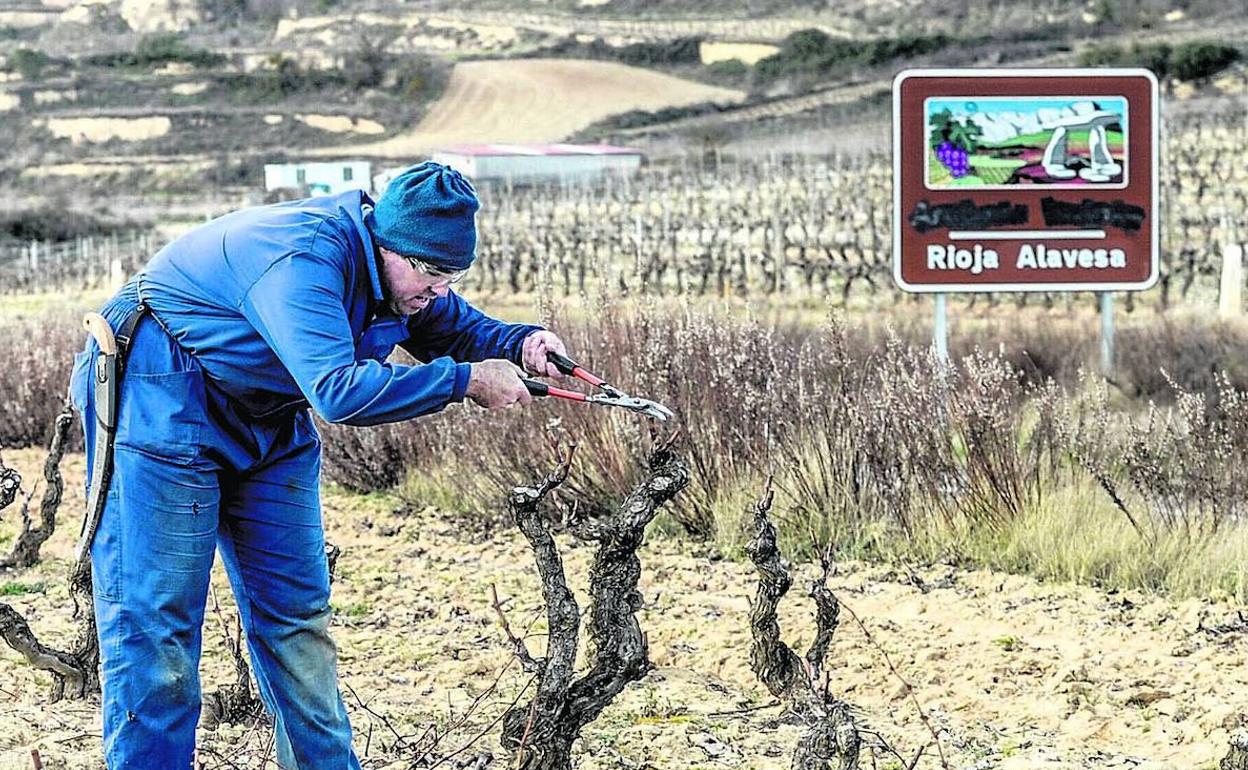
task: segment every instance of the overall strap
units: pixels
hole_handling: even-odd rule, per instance
[[[145,302],[140,301],[130,313],[124,318],[115,335],[118,349],[117,357],[119,369],[124,367],[129,347],[138,324],[142,317],[150,311]]]

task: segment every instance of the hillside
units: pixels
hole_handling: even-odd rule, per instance
[[[263,163],[312,155],[410,160],[442,144],[494,141],[610,140],[661,153],[714,144],[798,147],[793,135],[812,135],[808,148],[859,146],[887,120],[887,90],[892,74],[904,66],[1068,66],[1090,48],[1129,40],[1241,39],[1246,24],[1224,5],[1201,0],[1175,5],[1147,0],[1000,2],[989,6],[957,0],[913,6],[894,0],[852,0],[834,5],[818,0],[757,0],[728,9],[706,0],[553,0],[549,2],[413,0],[0,0],[0,128],[10,140],[0,152],[0,198],[52,193],[74,196],[122,191],[203,198],[205,191],[256,191]],[[829,49],[810,58],[812,41]]]

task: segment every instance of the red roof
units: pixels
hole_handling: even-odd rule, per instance
[[[556,144],[472,144],[454,145],[441,148],[436,152],[469,156],[556,156],[579,155],[642,155],[639,149],[601,144]]]

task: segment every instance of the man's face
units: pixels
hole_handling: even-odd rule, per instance
[[[384,247],[378,246],[381,257],[381,278],[383,291],[391,310],[397,315],[411,315],[425,308],[435,298],[446,296],[457,276],[431,272],[416,266],[407,258]]]

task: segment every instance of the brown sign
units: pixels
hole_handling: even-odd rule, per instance
[[[905,70],[894,80],[894,276],[901,289],[914,292],[1101,290],[1139,290],[1149,288],[1158,278],[1158,81],[1144,69],[1049,69],[1035,70]]]

